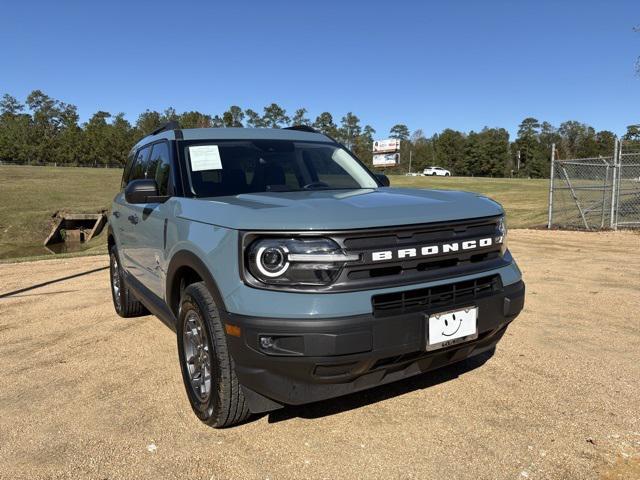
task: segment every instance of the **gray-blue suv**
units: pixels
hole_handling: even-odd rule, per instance
[[[153,313],[176,332],[180,364],[187,395],[197,417],[215,427],[234,425],[255,413],[332,398],[413,376],[482,353],[490,353],[523,307],[525,289],[520,272],[507,247],[503,208],[488,198],[469,192],[391,188],[386,176],[372,173],[343,144],[306,126],[283,129],[183,129],[170,124],[138,142],[131,151],[109,218],[108,241],[113,302],[118,315],[130,317]]]

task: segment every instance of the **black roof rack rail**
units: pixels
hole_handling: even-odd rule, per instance
[[[323,135],[331,140],[335,143],[348,150],[343,144],[334,138],[330,135],[322,132],[310,126],[306,125],[293,125],[295,126],[284,127],[284,129],[291,130],[307,132],[313,133],[317,133]]]
[[[283,129],[299,131],[314,133],[317,133],[323,135],[342,147],[347,150],[350,150],[346,146],[334,138],[330,135],[326,133],[322,133],[322,132],[310,126],[306,125],[293,125],[295,126],[284,127]]]
[[[291,130],[307,132],[313,133],[317,133],[323,135],[346,149],[346,147],[340,142],[327,133],[324,133],[310,126],[306,125],[295,125],[288,127],[284,127],[284,129]]]
[[[301,131],[305,132],[316,133],[320,133],[319,131],[310,126],[306,125],[295,125],[293,126],[286,127],[283,129],[290,130]]]
[[[164,131],[175,130],[180,130],[181,128],[180,124],[176,121],[170,121],[165,124],[159,128],[151,132],[150,135],[155,135],[160,133]]]

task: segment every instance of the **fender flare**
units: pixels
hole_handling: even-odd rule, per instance
[[[113,229],[110,223],[107,223],[107,241],[109,244],[109,238],[112,238],[115,245],[116,241],[115,234],[114,235]]]
[[[184,267],[188,267],[195,271],[204,282],[213,298],[219,311],[224,314],[226,313],[226,308],[221,294],[216,282],[211,273],[202,260],[194,253],[188,250],[180,250],[174,254],[169,264],[166,275],[165,296],[167,305],[172,312],[177,313],[179,298],[174,298],[173,292],[175,287],[176,275],[180,268]]]

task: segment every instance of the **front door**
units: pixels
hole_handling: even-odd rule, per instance
[[[118,222],[118,230],[117,234],[119,242],[118,246],[119,250],[121,263],[127,272],[141,282],[144,283],[145,269],[140,261],[141,238],[138,226],[141,218],[141,206],[133,204],[127,202],[123,191],[116,197],[113,215],[117,216]],[[127,182],[134,180],[146,178],[146,173],[149,161],[151,146],[142,148],[138,151],[126,181]]]
[[[134,226],[137,246],[134,250],[133,259],[144,270],[141,280],[144,285],[160,298],[164,298],[164,290],[166,270],[166,225],[175,201],[171,199],[163,203],[151,203],[132,206],[137,218],[137,224]],[[156,180],[159,196],[167,196],[172,194],[170,153],[168,142],[153,143],[145,178],[152,178]]]

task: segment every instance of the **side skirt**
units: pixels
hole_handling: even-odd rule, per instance
[[[130,289],[138,300],[153,314],[157,317],[168,327],[173,331],[176,332],[177,328],[177,320],[169,308],[164,300],[159,297],[146,287],[138,280],[127,272],[125,270],[124,275],[124,279],[126,284]]]

